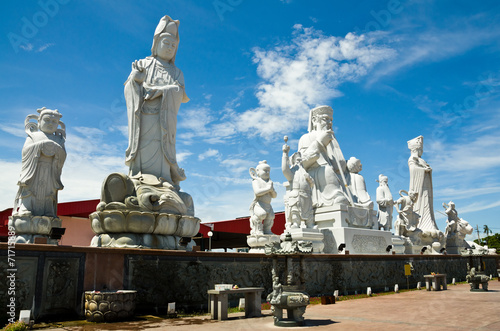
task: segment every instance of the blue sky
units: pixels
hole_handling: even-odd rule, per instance
[[[461,217],[481,229],[485,225],[500,233],[500,4],[496,1],[277,1],[220,0],[210,1],[43,1],[3,2],[0,23],[0,114],[0,183],[0,210],[12,207],[20,169],[21,151],[26,135],[23,127],[25,117],[43,106],[59,110],[67,127],[67,158],[62,177],[65,188],[59,195],[60,202],[99,198],[102,179],[111,172],[125,172],[124,155],[128,143],[126,111],[123,95],[123,84],[130,72],[132,62],[150,55],[153,33],[160,18],[164,15],[180,20],[180,43],[175,64],[184,72],[187,93],[191,101],[181,106],[178,118],[177,149],[180,166],[184,168],[188,178],[180,186],[194,197],[196,216],[207,222],[246,216],[253,196],[248,168],[256,166],[260,160],[268,160],[279,196],[273,202],[274,211],[283,211],[284,178],[280,169],[283,136],[287,134],[293,152],[297,147],[298,139],[306,132],[308,111],[316,105],[327,104],[334,108],[334,129],[345,158],[356,156],[363,164],[363,175],[373,201],[379,173],[387,175],[394,198],[409,185],[407,140],[424,135],[424,158],[433,168],[435,213],[440,230],[446,228],[441,203],[453,200]]]

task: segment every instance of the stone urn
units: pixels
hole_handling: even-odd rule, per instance
[[[131,318],[134,314],[137,291],[133,290],[120,290],[118,291],[103,292],[89,291],[85,291],[85,316],[87,321],[92,322],[114,322],[124,320]]]

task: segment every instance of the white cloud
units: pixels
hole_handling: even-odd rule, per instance
[[[398,50],[398,56],[391,61],[386,63],[373,72],[369,80],[369,84],[375,83],[382,77],[390,75],[400,71],[405,68],[414,66],[420,63],[429,62],[437,62],[462,54],[472,49],[486,45],[492,41],[496,42],[500,34],[497,26],[487,26],[490,24],[484,24],[485,17],[482,15],[474,15],[467,17],[457,17],[453,19],[449,19],[445,26],[441,28],[432,26],[420,32],[415,29],[415,25],[421,25],[421,17],[417,16],[406,16],[401,20],[393,23],[395,29],[389,33],[387,41],[390,41],[392,46]],[[405,22],[404,19],[411,17],[418,21],[412,22]],[[400,33],[401,31],[411,30],[411,34]]]
[[[252,162],[244,159],[226,159],[221,162],[221,165],[225,167],[233,173],[237,174],[241,174],[249,170],[250,167],[255,166]]]
[[[468,173],[475,173],[500,167],[500,133],[494,131],[494,133],[472,138],[468,141],[461,141],[454,144],[446,144],[440,141],[434,141],[428,145],[428,151],[432,157],[429,160],[434,170],[447,173],[455,173],[459,174]]]
[[[24,127],[24,125],[17,123],[15,124],[7,124],[9,125],[4,124],[0,124],[0,130],[4,131],[4,132],[8,133],[17,137],[26,138],[26,133]]]
[[[207,158],[216,157],[220,157],[220,154],[218,150],[209,148],[208,150],[198,155],[198,160],[203,160]]]
[[[176,155],[177,162],[182,162],[187,159],[187,158],[193,154],[192,152],[186,151],[178,151]]]
[[[258,85],[257,95],[260,107],[249,110],[240,115],[237,121],[238,130],[249,133],[255,133],[265,137],[293,131],[303,124],[307,120],[309,109],[317,105],[327,103],[333,98],[342,95],[337,88],[340,84],[349,81],[356,81],[367,74],[375,65],[394,56],[394,50],[378,44],[383,33],[371,33],[359,36],[349,32],[344,38],[324,35],[321,31],[299,25],[294,25],[294,38],[289,44],[279,45],[270,50],[254,49],[254,61],[257,65],[257,73],[264,81]]]

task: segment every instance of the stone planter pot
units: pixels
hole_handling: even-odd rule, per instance
[[[133,290],[119,290],[121,291],[105,292],[85,291],[85,316],[87,321],[92,322],[112,322],[124,320],[131,318],[134,314],[135,302],[137,291]]]

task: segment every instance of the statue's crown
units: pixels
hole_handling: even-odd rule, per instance
[[[416,148],[423,147],[423,136],[419,136],[415,138],[408,141],[408,148],[411,150]]]
[[[45,115],[52,115],[57,117],[60,119],[62,116],[62,114],[57,111],[59,110],[55,109],[55,110],[48,109],[45,107],[41,107],[43,108],[37,109],[37,111],[40,115],[39,116],[40,118]]]

